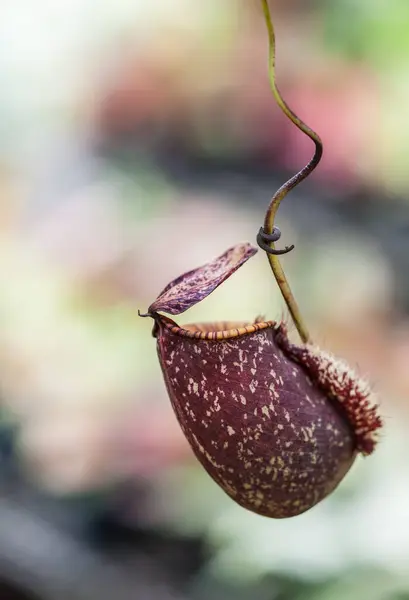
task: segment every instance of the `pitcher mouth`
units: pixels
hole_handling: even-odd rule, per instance
[[[254,323],[244,322],[237,322],[233,321],[229,322],[199,323],[186,324],[181,327],[170,318],[160,315],[160,320],[162,324],[174,334],[187,338],[211,341],[221,341],[239,337],[269,328],[276,328],[276,321],[265,321],[257,318]]]

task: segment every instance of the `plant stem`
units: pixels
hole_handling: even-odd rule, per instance
[[[265,217],[264,226],[265,233],[272,234],[276,213],[283,198],[300,183],[317,167],[322,157],[323,147],[320,137],[300,119],[288,106],[282,97],[276,84],[275,65],[275,35],[269,7],[268,0],[261,0],[263,11],[268,33],[269,43],[269,78],[271,90],[278,105],[286,116],[315,143],[315,152],[308,164],[279,188],[272,198]],[[310,342],[310,336],[288,282],[278,257],[272,254],[267,254],[268,259],[272,270],[298,332],[303,342]],[[271,243],[271,249],[275,245]]]

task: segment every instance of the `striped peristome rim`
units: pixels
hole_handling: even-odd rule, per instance
[[[206,323],[190,324],[183,327],[178,326],[173,320],[160,314],[160,320],[164,326],[174,334],[187,338],[211,341],[221,341],[236,338],[269,328],[276,328],[276,321],[256,321],[251,324],[232,322]]]

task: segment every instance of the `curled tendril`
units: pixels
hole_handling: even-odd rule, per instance
[[[261,227],[257,236],[257,243],[261,249],[265,250],[267,253],[277,255],[283,255],[289,252],[294,249],[295,245],[287,246],[283,250],[273,248],[269,245],[271,242],[275,242],[279,240],[281,236],[281,232],[278,227],[274,227],[271,234],[266,233],[263,227]]]
[[[319,163],[323,152],[323,146],[320,137],[309,127],[291,110],[282,97],[276,84],[275,65],[275,35],[269,7],[268,0],[261,0],[263,11],[268,33],[269,45],[269,78],[271,90],[278,105],[286,116],[304,133],[315,143],[315,152],[308,164],[281,186],[272,198],[265,217],[264,226],[260,231],[257,237],[257,242],[260,247],[267,252],[267,256],[272,270],[300,336],[304,342],[310,341],[310,336],[302,318],[299,309],[279,260],[276,255],[288,253],[294,246],[286,247],[284,251],[274,249],[274,242],[278,240],[277,234],[278,230],[274,224],[276,214],[281,202],[287,194],[312,173]]]

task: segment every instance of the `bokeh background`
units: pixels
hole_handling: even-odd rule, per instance
[[[236,507],[198,466],[178,427],[164,389],[149,320],[137,317],[173,277],[205,262],[239,241],[254,241],[272,192],[311,157],[311,143],[284,119],[270,95],[267,77],[267,41],[259,2],[255,0],[104,0],[1,0],[0,17],[0,600],[173,600],[345,600],[409,599],[409,34],[408,0],[270,0],[278,37],[278,77],[285,99],[323,138],[326,152],[319,170],[287,199],[278,216],[284,244],[296,243],[296,250],[282,260],[316,341],[360,368],[378,391],[386,424],[379,449],[373,457],[359,461],[334,495],[308,513],[287,521],[269,521]],[[286,311],[261,252],[228,282],[179,321],[251,319],[260,313],[279,319]]]

